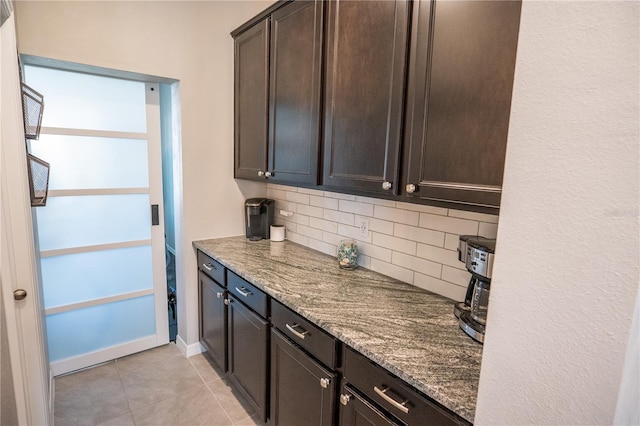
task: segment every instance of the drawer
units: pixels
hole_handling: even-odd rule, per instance
[[[227,277],[228,291],[236,296],[236,298],[249,307],[264,318],[268,318],[268,313],[267,309],[268,303],[268,296],[262,291],[234,273],[228,270]]]
[[[209,256],[202,252],[198,250],[197,255],[198,268],[203,272],[222,286],[226,286],[225,277],[225,269],[223,265],[213,259]]]
[[[271,304],[271,317],[273,326],[275,327],[297,344],[304,349],[329,368],[335,369],[337,364],[338,342],[335,338],[278,302],[272,299]]]
[[[344,356],[344,374],[345,380],[371,400],[385,410],[409,425],[464,425],[469,423],[444,407],[422,395],[412,388],[404,381],[394,376],[387,371],[364,356],[350,348],[345,347]]]

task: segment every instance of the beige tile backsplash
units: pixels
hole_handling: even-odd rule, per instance
[[[465,234],[476,234],[495,239],[499,216],[357,196],[331,192],[268,184],[267,196],[276,200],[275,223],[286,225],[286,239],[336,257],[337,247],[342,239],[348,238],[357,240],[361,255],[359,261],[361,266],[456,300],[463,300],[470,275],[457,259],[458,236]],[[370,222],[368,236],[361,236],[359,225],[362,216]],[[292,216],[286,217],[280,214],[281,210],[293,212]]]

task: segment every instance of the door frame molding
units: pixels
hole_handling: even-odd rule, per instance
[[[2,236],[1,279],[9,349],[18,420],[20,424],[53,424],[53,404],[52,377],[49,370],[48,357],[45,342],[43,306],[39,289],[32,218],[27,175],[26,148],[22,118],[19,69],[15,25],[15,16],[11,15],[0,28],[0,49],[2,122],[1,155],[1,232]],[[21,301],[14,301],[13,292],[17,287],[27,291],[28,297]]]

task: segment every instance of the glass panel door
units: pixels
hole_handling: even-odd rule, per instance
[[[43,281],[48,344],[52,371],[57,375],[163,344],[168,342],[167,302],[165,268],[160,141],[159,88],[157,84],[144,83],[30,66],[25,66],[25,79],[29,85],[44,95],[45,101],[41,138],[30,142],[31,153],[51,164],[49,194],[46,206],[35,209],[37,220],[37,237]],[[157,204],[160,214],[158,225],[151,226],[151,204]]]

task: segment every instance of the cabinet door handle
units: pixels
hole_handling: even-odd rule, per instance
[[[245,297],[247,297],[253,294],[244,287],[241,288],[235,287],[236,291],[241,295]]]
[[[290,331],[297,337],[301,339],[304,339],[306,334],[309,332],[305,330],[301,331],[303,332],[298,332],[295,328],[300,326],[296,323],[292,324],[294,325],[289,325],[287,322],[286,327],[289,331]]]
[[[273,175],[273,173],[269,171],[266,171],[265,174],[264,174],[266,178],[272,177]]]
[[[406,187],[406,192],[408,193],[412,193],[416,191],[416,186],[413,184],[407,184]]]
[[[218,298],[222,298],[223,294],[222,292],[218,292],[216,293],[217,297]]]
[[[340,397],[340,403],[345,406],[350,402],[351,396],[347,394],[341,394]]]
[[[258,171],[257,173],[259,177],[263,177],[265,173],[262,171]]]
[[[207,264],[203,263],[202,266],[208,271],[216,270],[217,268],[211,263]]]
[[[229,299],[224,299],[224,304],[228,306],[232,301]]]
[[[384,181],[382,184],[382,189],[385,190],[390,190],[392,186],[392,183],[388,181]]]
[[[320,386],[323,388],[328,388],[331,382],[331,379],[327,378],[321,378],[320,381]]]
[[[385,400],[401,411],[406,414],[409,413],[409,408],[404,405],[409,401],[407,400],[402,402],[398,402],[386,394],[389,389],[388,386],[381,390],[376,386],[374,386],[374,391]]]

